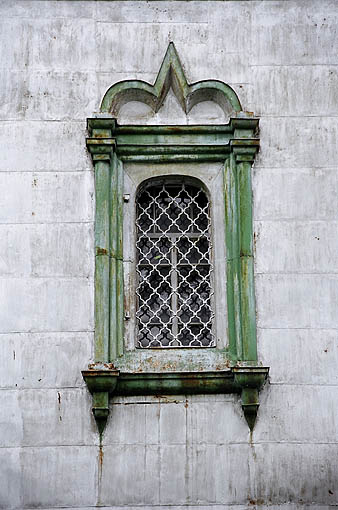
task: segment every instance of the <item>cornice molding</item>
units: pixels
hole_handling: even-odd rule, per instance
[[[248,113],[241,112],[241,114],[231,118],[228,124],[221,125],[167,126],[118,125],[115,118],[101,116],[88,119],[88,129],[90,136],[86,141],[88,149],[92,156],[94,161],[108,160],[114,151],[122,161],[174,162],[195,161],[223,161],[233,152],[237,162],[243,162],[252,163],[259,148],[259,140],[257,134],[259,120]]]

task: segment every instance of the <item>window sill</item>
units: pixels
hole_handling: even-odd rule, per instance
[[[233,393],[241,394],[242,406],[247,423],[252,431],[255,422],[259,405],[258,398],[258,392],[263,385],[267,377],[269,369],[266,367],[248,366],[241,367],[237,366],[226,370],[197,372],[193,371],[158,373],[160,372],[121,372],[112,368],[99,368],[82,371],[82,375],[93,397],[93,413],[98,423],[100,432],[104,429],[109,412],[109,395],[115,395],[128,396],[145,395],[200,394]]]

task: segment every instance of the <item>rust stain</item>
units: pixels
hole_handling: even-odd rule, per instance
[[[133,372],[137,373],[143,373],[143,369],[144,368],[140,367],[138,369]]]
[[[100,487],[102,479],[103,464],[103,460],[104,454],[102,445],[101,440],[102,442],[102,436],[100,433],[100,441],[98,457],[98,481],[99,487]],[[100,495],[99,497],[99,503],[100,501]]]
[[[153,395],[153,398],[159,401],[158,403],[161,404],[165,403],[166,404],[180,404],[181,402],[181,401],[169,397],[165,395],[157,394],[158,395]]]
[[[99,462],[100,470],[102,473],[103,461],[104,454],[102,445],[100,445],[99,448]]]
[[[225,369],[230,368],[230,360],[227,360],[224,362],[216,365],[215,370],[217,371],[221,371]]]
[[[108,255],[108,251],[107,250],[103,248],[97,247],[96,253],[98,254],[96,255]]]
[[[175,370],[177,369],[177,365],[176,364],[169,361],[170,362],[163,363],[163,361],[159,360],[153,360],[151,357],[148,361],[148,364],[151,365],[152,369],[162,371],[166,371]]]
[[[126,293],[123,293],[123,310],[127,311],[126,310],[128,309],[127,304],[127,300]],[[129,314],[125,313],[125,319],[127,314],[128,315]],[[130,290],[128,287],[128,291]]]
[[[95,370],[99,368],[99,369],[103,367],[105,369],[112,370],[116,370],[116,368],[113,363],[104,363],[100,362],[98,363],[92,363],[88,365],[88,369],[91,370]]]
[[[249,501],[249,505],[253,506],[257,506],[264,505],[265,502],[264,501],[262,498],[258,498],[257,500],[253,499],[250,498]]]
[[[252,453],[253,458],[256,462],[257,459],[257,456],[255,450],[253,442],[253,432],[254,431],[250,430],[249,443]]]

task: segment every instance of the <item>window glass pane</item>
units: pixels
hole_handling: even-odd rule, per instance
[[[142,188],[137,197],[136,210],[137,244],[136,242],[138,283],[137,288],[137,346],[141,348],[190,347],[213,347],[215,343],[213,332],[212,281],[211,246],[209,204],[207,196],[201,188],[186,179],[172,179],[152,181]]]

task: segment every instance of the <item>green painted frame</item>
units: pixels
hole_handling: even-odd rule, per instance
[[[258,393],[266,378],[269,369],[260,365],[257,359],[253,250],[251,168],[259,147],[258,130],[259,120],[250,114],[240,111],[240,103],[234,91],[228,85],[210,81],[188,86],[174,46],[170,44],[154,86],[134,81],[115,85],[109,89],[104,97],[101,108],[104,113],[88,120],[89,136],[87,146],[94,162],[96,204],[95,229],[95,359],[82,374],[93,397],[93,412],[102,435],[109,413],[109,395],[141,395],[211,393],[240,393],[245,417],[252,431],[259,406]],[[123,169],[126,162],[144,162],[148,164],[209,162],[222,161],[224,170],[225,230],[226,234],[227,270],[228,344],[227,349],[179,349],[167,350],[137,349],[127,352],[124,343],[124,308],[123,255]],[[123,103],[134,99],[148,101],[158,110],[166,95],[171,85],[185,110],[202,100],[218,100],[221,93],[225,104],[231,105],[233,113],[229,123],[224,125],[164,126],[119,126],[114,115]]]

